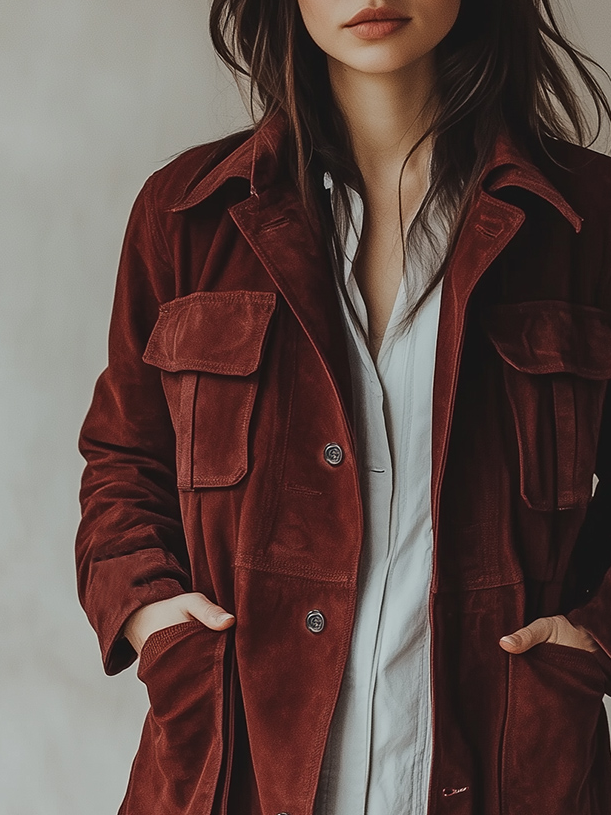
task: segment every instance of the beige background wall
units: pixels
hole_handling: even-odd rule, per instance
[[[112,679],[103,675],[96,640],[76,600],[72,542],[78,519],[77,494],[82,462],[76,450],[76,435],[90,399],[93,382],[105,363],[107,328],[119,247],[131,203],[146,177],[182,149],[246,125],[249,121],[229,75],[217,65],[207,35],[208,2],[49,0],[0,1],[0,191],[0,463],[0,813],[8,815],[114,815],[121,800],[147,705],[145,691],[132,669]],[[582,31],[578,37],[610,70],[609,40],[611,8],[607,0],[576,0],[569,15]]]

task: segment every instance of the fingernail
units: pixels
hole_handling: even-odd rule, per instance
[[[517,646],[519,644],[516,638],[510,635],[501,638],[501,641],[509,644],[513,646]]]
[[[231,620],[235,619],[234,615],[232,615],[227,613],[223,613],[225,614],[220,614],[218,617],[218,622],[221,623]]]

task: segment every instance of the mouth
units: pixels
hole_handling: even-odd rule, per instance
[[[353,27],[361,24],[372,23],[386,23],[390,22],[397,23],[406,23],[410,18],[406,16],[396,9],[386,6],[382,7],[374,8],[369,7],[361,10],[350,19],[345,25],[345,27]]]

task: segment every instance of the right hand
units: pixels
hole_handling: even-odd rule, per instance
[[[139,656],[145,641],[153,632],[179,623],[197,619],[209,628],[216,630],[223,630],[234,624],[236,618],[206,598],[203,594],[196,592],[182,594],[146,605],[133,612],[127,619],[122,632],[134,648]]]

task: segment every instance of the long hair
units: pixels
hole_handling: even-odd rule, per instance
[[[550,137],[590,147],[601,133],[603,121],[611,119],[611,107],[594,71],[607,72],[568,40],[551,0],[462,0],[457,21],[436,50],[436,105],[430,125],[406,156],[400,172],[419,145],[431,136],[430,187],[405,236],[401,204],[401,177],[397,189],[405,270],[408,249],[424,258],[426,246],[433,248],[434,267],[425,286],[409,306],[402,323],[406,327],[442,277],[468,207],[500,132],[506,130],[518,146],[533,156],[550,156],[547,146]],[[250,112],[256,129],[281,107],[288,116],[290,133],[289,168],[307,212],[316,210],[333,262],[342,268],[346,222],[326,214],[321,172],[330,171],[345,213],[351,212],[347,185],[363,192],[363,178],[354,160],[347,126],[332,96],[325,53],[314,43],[303,23],[297,0],[212,0],[209,25],[213,47],[239,83],[244,77],[248,81]],[[433,211],[443,219],[448,237],[441,259],[438,232],[432,226]],[[581,100],[578,88],[585,89],[591,108]]]

